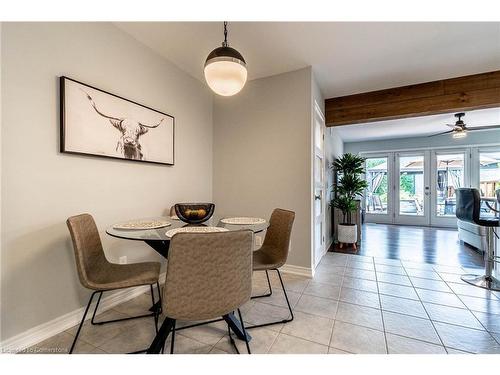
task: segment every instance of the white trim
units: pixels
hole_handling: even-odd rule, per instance
[[[298,266],[287,264],[286,264],[279,269],[284,273],[287,273],[296,275],[303,276],[310,278],[312,278],[314,274],[313,270],[311,268]]]
[[[0,353],[15,353],[36,344],[62,332],[80,323],[86,306],[85,306],[35,327],[3,341],[0,345]],[[141,287],[122,289],[102,299],[99,305],[99,312],[103,312],[132,299],[144,293],[149,290],[149,286],[141,286]],[[160,284],[163,283],[166,273],[160,274]],[[89,311],[93,311],[96,303],[92,303]],[[86,320],[90,319],[93,314],[87,314]]]

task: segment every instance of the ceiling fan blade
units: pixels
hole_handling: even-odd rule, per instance
[[[467,128],[467,131],[481,130],[492,129],[500,129],[500,125],[491,125],[489,126],[483,126],[473,127]]]
[[[455,124],[446,124],[446,126],[453,128],[457,127],[456,126]]]
[[[438,136],[451,133],[455,132],[454,131],[454,130],[450,130],[448,131],[439,133],[427,136],[430,137]]]

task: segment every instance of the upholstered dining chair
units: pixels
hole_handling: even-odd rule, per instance
[[[227,321],[229,315],[237,310],[248,353],[250,354],[248,339],[239,307],[249,300],[251,296],[253,233],[249,230],[211,233],[178,233],[171,238],[167,267],[167,273],[163,295],[163,310],[166,316],[158,333],[148,350],[149,354],[162,352],[166,339],[171,332],[170,354],[174,352],[176,325],[176,321],[204,321],[222,317]],[[231,334],[231,327],[228,322],[229,339],[239,353]],[[196,324],[178,329],[184,329],[199,325]]]
[[[150,286],[153,307],[155,303],[153,288],[155,284],[160,295],[159,280],[160,262],[147,262],[128,264],[120,264],[110,263],[106,258],[94,219],[90,214],[81,214],[67,219],[67,224],[72,239],[76,262],[76,266],[81,284],[86,288],[94,291],[91,295],[83,316],[70,349],[69,354],[73,352],[76,343],[94,296],[98,295],[97,302],[91,320],[91,324],[99,325],[133,319],[148,317],[153,317],[155,321],[156,331],[158,318],[161,311],[157,311],[137,316],[105,321],[96,322],[95,317],[102,295],[106,291],[146,285]],[[161,295],[158,300],[161,301]]]
[[[293,224],[296,215],[293,211],[278,208],[274,209],[269,221],[269,226],[266,233],[263,244],[260,249],[256,250],[253,254],[253,271],[264,271],[266,274],[269,292],[263,295],[254,296],[251,298],[260,298],[272,296],[272,288],[269,276],[269,271],[276,271],[283,291],[290,314],[289,318],[277,321],[250,326],[246,327],[248,329],[290,322],[294,319],[293,313],[286,291],[279,269],[279,268],[285,264],[288,256],[291,233]]]

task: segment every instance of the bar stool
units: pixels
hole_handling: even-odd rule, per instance
[[[500,291],[500,281],[493,276],[494,265],[497,261],[495,237],[499,238],[494,229],[500,226],[500,218],[494,216],[488,217],[480,216],[481,200],[479,190],[474,188],[458,188],[456,191],[456,217],[461,220],[481,226],[486,228],[486,245],[484,254],[485,270],[484,275],[476,275],[470,274],[462,275],[461,279],[469,284],[486,289]],[[487,205],[492,210],[498,213],[498,211]]]

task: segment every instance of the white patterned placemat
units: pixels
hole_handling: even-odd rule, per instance
[[[220,221],[226,224],[245,225],[250,225],[263,224],[267,221],[266,220],[261,218],[247,217],[233,217],[229,218],[225,218]]]
[[[151,229],[156,229],[172,225],[169,221],[163,220],[134,220],[129,222],[112,225],[114,229],[133,229],[140,230]]]
[[[167,237],[171,238],[171,237],[177,233],[207,233],[220,232],[224,232],[228,231],[228,229],[220,227],[205,227],[201,226],[199,227],[185,227],[172,229],[166,232]]]

